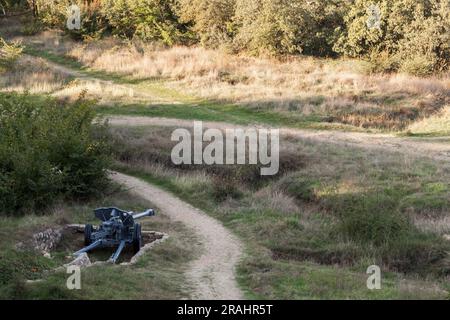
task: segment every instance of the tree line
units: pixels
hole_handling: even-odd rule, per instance
[[[67,17],[67,7],[71,4],[79,4],[82,14],[82,29],[71,33],[79,37],[99,37],[110,34],[128,38],[138,38],[145,41],[158,41],[166,45],[185,44],[189,45],[197,43],[210,48],[220,48],[235,52],[245,52],[250,54],[275,56],[297,54],[332,57],[345,56],[370,60],[376,71],[404,71],[420,75],[424,75],[448,70],[450,58],[450,2],[446,0],[241,0],[28,0],[28,4],[34,6],[40,21],[44,26],[64,28]]]

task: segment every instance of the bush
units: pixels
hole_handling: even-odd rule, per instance
[[[374,50],[369,53],[368,59],[369,65],[368,63],[369,68],[368,69],[369,73],[382,73],[386,72],[388,73],[393,72],[399,68],[399,63],[396,57],[391,55],[386,51],[382,52],[376,51],[378,50]]]
[[[131,37],[135,36],[143,40],[150,41],[160,41],[167,45],[172,45],[177,42],[182,42],[186,35],[184,26],[180,24],[174,10],[174,5],[175,1],[171,0],[103,0],[102,5],[102,11],[114,33],[122,36]]]
[[[41,210],[45,208],[58,198],[84,198],[100,193],[102,189],[108,182],[106,169],[109,163],[109,149],[106,138],[98,126],[92,124],[95,115],[89,103],[79,101],[73,105],[59,105],[53,100],[38,101],[34,96],[11,94],[0,94],[0,213],[12,215],[26,211]]]
[[[217,202],[221,202],[227,200],[225,199],[232,198],[237,199],[241,198],[243,194],[238,188],[239,183],[238,183],[237,179],[224,179],[219,175],[213,177],[212,195]]]
[[[88,0],[90,1],[77,0],[73,1],[69,0],[36,0],[36,3],[39,23],[40,23],[46,26],[53,27],[64,30],[73,37],[78,39],[91,38],[96,38],[103,34],[107,29],[106,19],[102,11],[102,0]],[[81,26],[80,30],[68,30],[66,26],[68,17],[68,8],[73,4],[80,6],[80,16]],[[32,27],[30,31],[34,31]]]
[[[316,191],[320,186],[320,181],[305,176],[299,175],[291,175],[283,178],[280,182],[280,188],[289,195],[300,201],[310,202],[317,201]]]
[[[210,47],[217,47],[222,44],[230,43],[234,35],[234,29],[232,20],[234,15],[235,0],[180,0],[177,8],[177,12],[182,22],[194,25],[193,26],[193,30],[196,34],[202,45]]]
[[[304,12],[298,2],[265,0],[261,1],[257,0],[238,0],[236,7],[236,14],[234,18],[239,30],[235,42],[239,50],[244,49],[256,54],[263,53],[273,55],[277,54],[298,53],[302,51],[301,45],[299,41],[301,26],[305,24],[304,17]]]
[[[36,0],[35,4],[39,19],[44,25],[51,27],[55,27],[61,29],[65,29],[67,18],[67,13],[68,7],[72,4],[70,0],[63,0],[59,1],[51,0]],[[78,5],[78,2],[73,3]]]
[[[3,69],[9,69],[13,67],[18,59],[19,59],[22,53],[23,49],[22,45],[18,42],[14,42],[10,43],[6,42],[4,39],[0,38],[0,70]]]
[[[254,53],[285,54],[301,53],[319,55],[333,55],[332,46],[336,39],[335,29],[342,26],[343,18],[347,5],[345,1],[335,1],[331,0],[306,2],[301,0],[237,0],[234,21],[238,30],[235,42],[238,49],[244,49]]]
[[[333,48],[338,52],[353,57],[370,57],[372,62],[376,63],[374,52],[389,56],[390,65],[398,69],[420,75],[428,74],[434,71],[440,71],[447,70],[450,57],[450,3],[445,0],[380,0],[376,1],[362,0],[357,0],[348,12],[345,18],[346,27]],[[380,27],[368,28],[366,24],[369,17],[368,9],[371,4],[376,4],[380,7],[381,16]]]
[[[431,75],[435,67],[435,62],[433,60],[421,55],[414,55],[416,56],[411,56],[405,59],[401,64],[400,71],[413,75],[422,77]]]
[[[36,34],[40,32],[44,29],[44,27],[41,21],[37,19],[32,19],[32,20],[25,22],[21,30],[21,31],[24,35],[31,36]]]
[[[325,206],[337,214],[339,221],[337,228],[340,234],[349,240],[365,244],[371,244],[377,246],[381,246],[392,243],[411,231],[412,226],[407,216],[398,210],[398,202],[399,196],[396,191],[390,190],[378,190],[365,194],[356,194],[338,195],[332,196],[324,202]]]

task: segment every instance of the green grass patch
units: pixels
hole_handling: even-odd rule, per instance
[[[170,161],[170,128],[115,128],[114,134],[121,137],[116,144],[116,169],[162,187],[196,207],[202,209],[221,221],[248,244],[249,258],[240,265],[240,281],[248,292],[247,296],[257,298],[360,298],[365,299],[442,297],[442,285],[449,269],[447,257],[450,246],[438,233],[420,231],[411,221],[411,207],[424,212],[435,209],[436,205],[428,200],[429,195],[443,198],[448,192],[447,168],[422,160],[410,162],[404,167],[403,155],[385,154],[329,145],[322,145],[291,139],[281,141],[282,147],[293,153],[300,164],[285,167],[280,175],[261,183],[261,179],[247,179],[243,169],[240,180],[234,182],[232,193],[224,183],[235,176],[232,166],[220,166],[214,169],[203,166],[174,166]],[[373,264],[381,265],[384,275],[391,274],[390,280],[386,279],[383,291],[371,292],[365,286],[367,267]],[[226,190],[221,192],[222,198],[214,193],[216,176]],[[342,282],[340,277],[358,279],[346,284],[349,280]],[[408,201],[413,196],[422,206]],[[401,278],[412,286],[403,288]],[[291,154],[284,151],[283,161]],[[309,266],[308,272],[299,272]],[[235,195],[236,188],[241,194]]]
[[[69,290],[66,286],[68,275],[64,270],[57,272],[51,270],[69,261],[65,258],[79,248],[69,239],[63,238],[61,244],[51,251],[52,259],[44,257],[30,248],[26,250],[15,250],[16,244],[49,227],[58,227],[66,223],[98,223],[92,212],[94,208],[104,206],[115,206],[128,210],[138,211],[148,208],[154,208],[154,205],[115,187],[108,190],[110,195],[87,202],[62,203],[54,208],[49,215],[40,217],[29,215],[21,217],[3,217],[0,226],[0,298],[5,299],[184,299],[189,297],[189,288],[184,277],[184,272],[188,262],[197,254],[190,244],[195,242],[192,232],[179,223],[174,223],[157,211],[157,216],[142,220],[144,230],[153,230],[167,233],[171,236],[167,241],[154,247],[136,264],[132,266],[107,265],[82,269],[81,276],[81,290]],[[112,253],[112,249],[104,253],[108,258]],[[95,259],[98,255],[91,253],[91,259]],[[31,283],[25,280],[40,280]]]
[[[253,124],[257,123],[281,127],[333,130],[350,131],[370,131],[365,129],[343,124],[327,122],[328,117],[316,115],[306,116],[292,113],[284,113],[228,103],[221,101],[211,101],[180,93],[173,89],[166,88],[163,78],[154,78],[138,79],[123,75],[96,70],[84,66],[79,62],[71,58],[55,54],[49,51],[26,47],[25,52],[32,55],[44,58],[55,63],[60,64],[80,72],[86,76],[128,85],[134,86],[136,90],[153,94],[157,97],[179,102],[175,104],[170,103],[151,105],[139,104],[108,106],[100,106],[96,109],[100,114],[109,115],[124,115],[175,118],[179,119],[227,122],[237,124]],[[319,97],[311,103],[320,103],[324,97]]]

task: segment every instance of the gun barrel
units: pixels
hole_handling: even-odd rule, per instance
[[[141,213],[135,214],[133,215],[133,219],[138,219],[148,216],[153,216],[155,215],[155,211],[153,209],[149,209]]]

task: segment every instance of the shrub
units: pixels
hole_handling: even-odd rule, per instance
[[[407,58],[401,63],[400,71],[413,75],[422,77],[431,75],[435,67],[436,62],[430,59],[425,56],[419,55],[415,55]]]
[[[108,181],[106,169],[109,163],[109,148],[102,130],[98,131],[101,127],[92,124],[95,115],[89,103],[80,101],[72,105],[60,105],[50,98],[40,102],[34,97],[27,95],[23,96],[15,94],[0,94],[0,214],[15,214],[26,211],[46,209],[56,198],[83,198],[100,193]]]
[[[346,27],[333,48],[338,52],[353,57],[371,57],[372,61],[376,62],[374,52],[389,56],[391,60],[399,62],[395,68],[421,75],[428,74],[433,71],[442,71],[448,69],[448,62],[450,58],[450,4],[445,0],[380,0],[376,1],[362,0],[357,0],[348,12],[345,18]],[[368,28],[366,24],[369,17],[367,10],[371,4],[376,4],[380,7],[381,16],[380,27]]]
[[[0,12],[1,14],[5,14],[9,11],[15,10],[22,9],[26,6],[27,2],[27,0],[0,0]]]
[[[334,195],[329,198],[324,200],[325,207],[336,213],[339,220],[337,229],[343,236],[349,240],[365,244],[371,244],[376,246],[380,246],[392,243],[411,231],[411,224],[407,216],[398,210],[399,192],[392,190],[375,190],[375,191],[362,194],[356,194]]]
[[[54,0],[36,0],[36,4],[39,22],[46,26],[55,27],[59,29],[64,30],[73,37],[79,39],[98,37],[103,34],[107,27],[106,23],[106,19],[102,11],[102,0],[87,0],[89,1],[77,0],[73,1],[69,0],[62,0],[58,1]],[[80,18],[81,26],[80,30],[68,30],[66,27],[68,16],[68,8],[73,4],[80,6]],[[32,28],[31,31],[35,31]]]
[[[283,178],[280,182],[280,188],[284,191],[289,195],[300,201],[311,202],[318,200],[316,195],[316,191],[320,185],[320,183],[318,180],[314,179],[300,175],[291,175]]]
[[[217,202],[222,202],[229,198],[233,198],[237,199],[242,197],[242,192],[238,188],[239,183],[236,178],[232,179],[224,179],[219,175],[213,177],[212,195]]]
[[[66,25],[68,7],[72,4],[70,0],[63,0],[59,1],[51,0],[36,0],[35,3],[39,19],[44,25],[57,28],[64,29]],[[78,5],[80,3],[74,2]]]
[[[336,1],[328,0],[324,1],[278,0],[237,0],[234,21],[238,30],[235,42],[238,49],[244,49],[254,53],[285,54],[304,53],[318,55],[333,55],[332,48],[336,36],[335,29],[342,25],[347,5],[345,1]]]
[[[103,0],[102,5],[103,9],[103,13],[107,19],[108,23],[112,29],[113,33],[123,36],[130,37],[135,36],[143,40],[150,41],[160,41],[167,45],[173,45],[174,43],[183,41],[185,37],[185,29],[183,25],[179,23],[178,18],[175,13],[174,6],[175,0]]]
[[[34,35],[40,32],[44,29],[44,27],[41,21],[37,19],[32,19],[32,20],[25,22],[21,30],[21,32],[25,35],[29,36]]]
[[[14,42],[10,43],[6,42],[4,39],[0,38],[0,70],[5,68],[8,69],[13,67],[18,59],[19,59],[21,55],[23,50],[23,46],[18,42]]]
[[[376,51],[378,50],[374,50],[370,52],[368,57],[369,67],[368,69],[369,73],[374,73],[393,72],[399,68],[399,63],[396,57],[391,55],[386,51],[382,52]]]
[[[239,49],[244,49],[256,54],[264,53],[273,55],[277,54],[298,53],[302,51],[299,39],[301,27],[305,24],[304,17],[304,12],[297,1],[249,0],[238,0],[236,6],[236,14],[234,19],[239,29],[235,43]]]
[[[234,34],[233,21],[235,0],[180,0],[177,8],[177,12],[180,17],[181,22],[188,23],[193,25],[193,30],[202,44],[209,47],[216,47],[222,44],[230,42]]]

